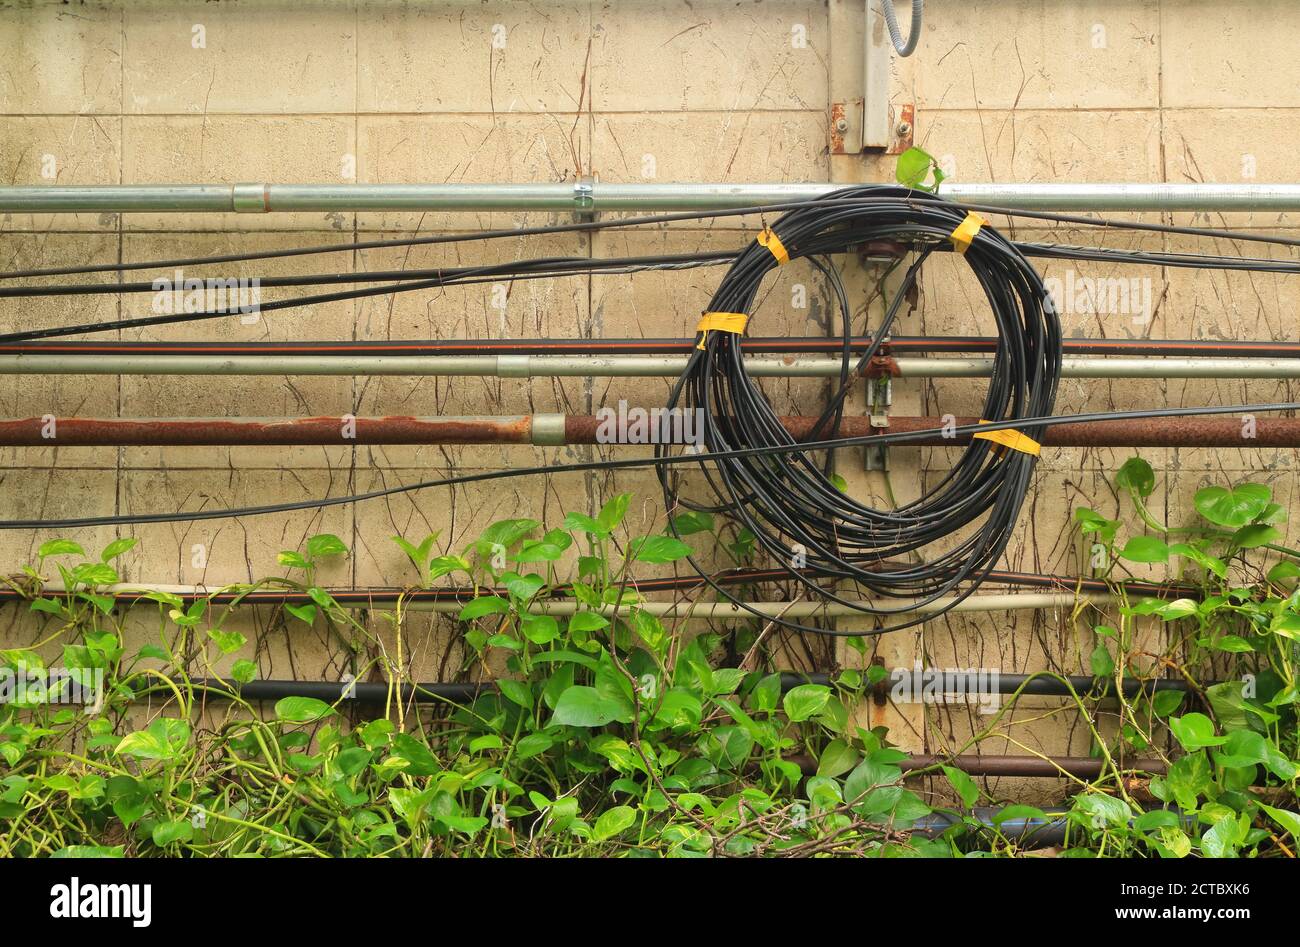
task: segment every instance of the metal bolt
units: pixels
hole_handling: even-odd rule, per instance
[[[911,123],[904,121],[898,124],[896,128],[896,133],[898,137],[903,138],[908,136],[912,130]]]
[[[841,118],[836,121],[835,126],[836,131],[842,133],[846,132],[848,128],[848,123],[846,119]]]

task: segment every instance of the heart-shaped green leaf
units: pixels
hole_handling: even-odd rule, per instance
[[[1235,529],[1250,523],[1267,509],[1271,496],[1269,488],[1263,485],[1247,483],[1231,489],[1218,486],[1207,487],[1197,491],[1194,500],[1195,509],[1207,520],[1217,525]]]

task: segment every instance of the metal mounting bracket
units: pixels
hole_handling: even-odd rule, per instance
[[[579,176],[573,187],[575,208],[574,217],[576,222],[592,222],[597,218],[598,212],[594,210],[594,191],[597,180],[593,175]]]
[[[889,410],[892,405],[892,379],[888,376],[868,379],[868,400],[867,405],[870,418],[870,426],[874,429],[889,429]],[[864,470],[888,470],[888,448],[884,445],[867,444],[864,448]]]

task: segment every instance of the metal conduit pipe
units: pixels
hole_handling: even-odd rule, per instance
[[[742,620],[754,617],[745,607],[766,616],[794,618],[841,617],[860,615],[859,611],[843,603],[810,601],[780,602],[746,602],[743,606],[728,602],[670,602],[648,601],[638,606],[648,613],[660,617],[694,620]],[[1099,605],[1113,604],[1118,600],[1112,593],[1035,592],[971,595],[955,603],[956,595],[927,602],[915,602],[914,614],[928,614],[947,609],[960,612],[975,612],[1069,608],[1081,601]],[[96,593],[113,596],[124,605],[153,605],[152,600],[140,598],[145,593],[195,594],[196,587],[180,585],[120,584],[95,588]],[[570,616],[580,611],[597,611],[612,618],[620,610],[612,605],[593,610],[572,599],[549,599],[530,603],[529,611],[534,614]],[[404,602],[403,610],[458,615],[465,603],[455,599],[415,599]],[[374,601],[363,599],[340,602],[343,607],[359,610],[373,607]],[[45,594],[66,594],[66,589],[58,582],[42,587]],[[905,608],[907,600],[891,600],[887,603],[894,608]]]
[[[152,584],[113,585],[96,589],[99,593],[125,598],[139,595],[142,591],[165,592],[189,602],[202,598],[217,604],[307,604],[313,600],[305,591],[273,584],[216,586]],[[1089,577],[991,570],[983,584],[1058,590],[1109,593],[1119,584],[1128,595],[1167,599],[1196,596],[1200,588],[1192,585],[1131,579],[1116,583]],[[328,589],[330,595],[342,605],[362,609],[395,603],[400,599],[406,602],[465,601],[488,594],[505,595],[507,590],[485,586],[444,586],[435,588],[369,587]],[[783,569],[744,568],[720,571],[710,576],[711,582],[725,586],[789,581],[790,573]],[[637,579],[634,588],[643,593],[702,591],[707,581],[697,574]],[[12,578],[13,585],[0,587],[0,603],[25,601],[31,594],[24,590],[25,575]],[[43,591],[53,594],[67,594],[60,582],[43,585]],[[905,567],[911,563],[882,561],[880,568]],[[551,590],[554,595],[567,596],[569,587],[560,584]]]
[[[259,342],[149,342],[106,340],[50,340],[0,344],[0,356],[62,356],[89,355],[132,358],[144,356],[199,357],[346,356],[351,359],[379,357],[431,357],[517,355],[621,356],[626,355],[689,355],[697,339],[542,339],[297,341]],[[1287,359],[1300,357],[1300,342],[1231,340],[1170,340],[1067,338],[1061,343],[1064,356],[1098,355],[1139,357],[1236,358]],[[965,336],[892,336],[881,345],[883,356],[929,353],[980,354],[995,352],[1000,341],[995,337]],[[843,340],[829,337],[745,337],[744,346],[747,355],[840,355]],[[850,350],[859,354],[873,342],[870,336],[851,337]]]
[[[481,444],[555,446],[601,443],[602,420],[592,416],[538,414],[496,417],[384,417],[104,419],[35,417],[0,421],[0,446],[66,447],[79,446],[253,446],[276,445]],[[1189,447],[1300,448],[1300,418],[1259,418],[1254,421],[1252,438],[1244,438],[1242,420],[1232,416],[1108,420],[1046,426],[1041,444],[1056,447]],[[912,446],[960,446],[969,442],[969,435],[943,437],[944,424],[976,425],[975,417],[890,417],[887,426],[875,427],[868,417],[846,417],[835,432],[839,437],[861,437],[886,433],[936,432],[911,442]],[[817,419],[810,417],[783,417],[781,422],[795,438],[809,438]],[[661,431],[661,421],[647,422],[647,430]],[[663,440],[680,439],[679,430]],[[609,444],[605,445],[639,447],[644,444]]]
[[[534,355],[458,356],[204,355],[0,354],[0,374],[144,375],[425,376],[473,376],[507,378],[558,377],[678,377],[686,367],[688,356],[633,355],[604,357]],[[1245,358],[1159,358],[1066,357],[1062,363],[1062,378],[1300,378],[1300,359]],[[991,376],[993,359],[899,357],[887,359],[888,374],[906,378],[967,378]],[[839,378],[843,363],[836,358],[758,357],[746,358],[746,372],[753,377]]]
[[[1208,358],[1109,358],[1067,357],[1062,360],[1061,376],[1068,378],[1204,378],[1276,379],[1300,377],[1300,359]],[[894,358],[891,362],[899,377],[943,378],[988,377],[993,373],[993,359],[933,358]],[[807,371],[815,367],[819,377],[838,377],[840,363],[830,359],[805,361],[802,367]]]
[[[0,187],[0,213],[240,213],[396,211],[526,211],[583,212],[723,210],[816,199],[844,187],[829,183],[717,183],[623,184],[585,180],[573,183],[505,184],[274,184],[267,183],[162,185],[34,186]],[[1300,184],[1073,183],[981,184],[944,181],[938,194],[954,201],[1029,210],[1094,211],[1300,212]]]

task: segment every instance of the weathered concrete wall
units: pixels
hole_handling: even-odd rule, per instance
[[[829,155],[832,13],[826,2],[380,2],[268,3],[0,3],[0,181],[16,184],[567,181],[588,172],[608,181],[889,181],[893,160]],[[916,136],[957,181],[1273,181],[1293,179],[1300,82],[1293,51],[1300,9],[1285,0],[1220,4],[1205,0],[931,2],[918,54],[892,65],[891,100],[916,104]],[[231,506],[349,493],[456,471],[595,457],[593,449],[464,448],[90,449],[8,449],[0,459],[0,516],[31,517]],[[405,584],[413,576],[390,536],[440,531],[443,548],[459,549],[491,520],[522,514],[557,522],[567,510],[590,510],[616,490],[636,490],[638,525],[656,521],[659,488],[651,474],[519,480],[309,513],[67,534],[95,549],[120,533],[142,539],[123,564],[129,580],[217,585],[276,572],[275,554],[322,530],[340,534],[355,554],[321,575],[337,585]],[[0,379],[0,415],[174,416],[585,413],[622,399],[654,406],[668,389],[664,380],[529,381],[333,378],[24,377]],[[235,318],[150,330],[127,338],[228,340],[686,335],[720,274],[710,270],[516,283],[499,309],[491,285],[397,295],[269,314],[250,326]],[[545,221],[543,215],[365,214],[12,216],[0,220],[0,268],[155,259]],[[1183,338],[1293,338],[1300,298],[1294,279],[1079,264],[1074,275],[1149,279],[1151,314],[1066,312],[1067,335]],[[753,222],[729,220],[640,231],[302,257],[243,265],[238,276],[412,268],[522,256],[680,252],[739,243]],[[1021,613],[973,619],[952,616],[890,643],[890,661],[921,653],[937,665],[1082,671],[1093,617]],[[1081,565],[1067,520],[1073,505],[1118,508],[1108,480],[1127,450],[1059,450],[1044,458],[1009,567],[1076,574]],[[1155,504],[1171,521],[1187,519],[1191,494],[1206,481],[1264,475],[1284,503],[1292,496],[1294,451],[1145,451],[1163,475]],[[1289,384],[1064,382],[1060,410],[1294,397]],[[989,332],[977,285],[948,261],[936,261],[898,334]],[[264,676],[338,677],[343,656],[324,632],[269,627],[257,614],[243,616]],[[825,292],[806,270],[790,267],[767,295],[753,325],[763,334],[823,335],[832,325]],[[140,314],[148,297],[0,300],[0,331]],[[924,413],[975,413],[981,383],[896,384],[895,401]],[[1067,710],[1013,731],[1035,752],[1086,752],[1086,737]],[[906,719],[910,745],[941,749],[981,720],[951,708]],[[946,469],[944,451],[895,452],[901,495]],[[419,647],[407,651],[415,677],[435,675],[450,632],[420,619]],[[768,385],[773,401],[793,414],[815,411],[823,387],[806,382]],[[18,569],[51,534],[4,534],[0,568]],[[1198,224],[1293,228],[1296,220],[1212,216]],[[40,636],[10,608],[2,620],[6,645]],[[1096,233],[1015,228],[1017,234],[1088,243]],[[1117,235],[1119,245],[1183,248],[1184,240]],[[879,317],[863,298],[855,326],[860,332]],[[859,475],[855,487],[881,494],[883,482]],[[795,283],[809,287],[807,308],[799,308]],[[1025,707],[1026,720],[1059,704]]]

